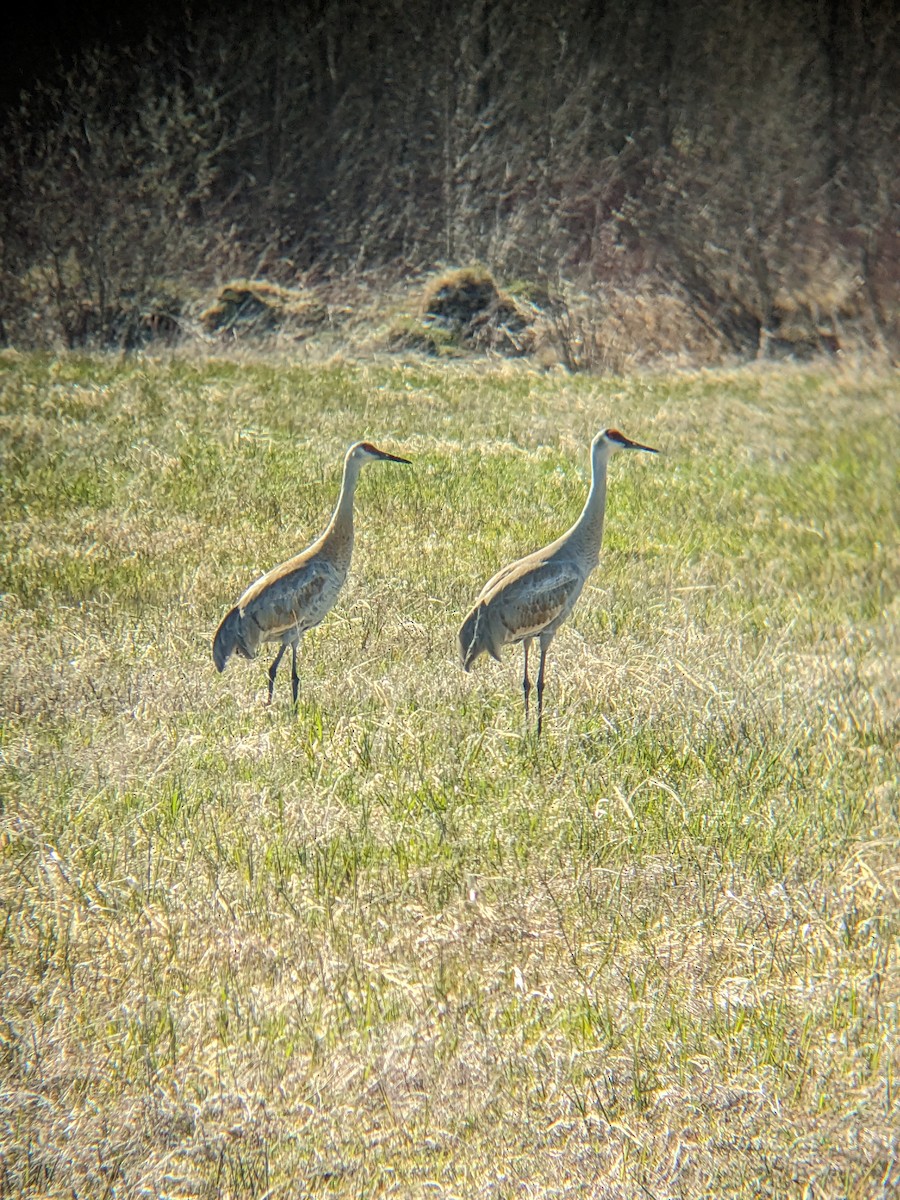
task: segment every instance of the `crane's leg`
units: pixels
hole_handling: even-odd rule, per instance
[[[523,641],[524,655],[524,666],[523,687],[526,724],[529,716],[529,699],[532,687],[528,672],[528,662],[531,639],[526,639]]]
[[[545,641],[542,637],[540,640],[540,655],[539,670],[537,682],[537,695],[538,699],[537,710],[537,736],[540,737],[542,726],[542,721],[543,699],[545,675],[545,662],[551,639]]]
[[[276,656],[268,671],[268,705],[272,702],[275,679],[279,665],[286,648],[286,643],[282,643]]]
[[[292,657],[292,673],[291,678],[293,702],[296,707],[298,696],[299,678],[297,668],[297,654],[298,644],[296,640],[291,643]]]

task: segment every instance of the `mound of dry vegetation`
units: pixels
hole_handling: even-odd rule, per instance
[[[221,288],[212,304],[201,312],[199,321],[206,332],[228,340],[249,339],[263,339],[272,334],[286,334],[298,339],[316,332],[330,318],[327,306],[310,290],[287,289],[264,281],[234,281]]]

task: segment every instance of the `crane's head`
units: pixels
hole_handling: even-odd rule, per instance
[[[382,450],[367,442],[359,442],[350,447],[347,453],[347,462],[352,461],[360,466],[369,461],[382,460],[409,464],[410,460],[394,455]]]
[[[609,454],[621,449],[628,449],[644,451],[652,453],[660,453],[656,449],[631,440],[614,428],[609,428],[601,431],[595,438],[593,444],[594,449],[603,449]]]

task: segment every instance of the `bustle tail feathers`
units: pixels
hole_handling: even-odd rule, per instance
[[[231,655],[237,653],[247,659],[255,658],[255,649],[248,647],[243,636],[243,620],[238,607],[234,607],[222,621],[215,635],[213,643],[213,656],[216,668],[220,672],[224,671],[226,665]]]
[[[500,661],[499,650],[490,634],[487,604],[480,602],[474,607],[465,620],[459,632],[459,640],[460,663],[464,670],[468,672],[480,654],[487,652],[496,660]]]

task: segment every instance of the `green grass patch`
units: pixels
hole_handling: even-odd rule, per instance
[[[0,360],[0,961],[5,991],[0,1013],[0,1192],[11,1195],[205,1196],[582,1194],[885,1197],[896,1187],[900,1004],[898,866],[896,478],[891,436],[899,394],[893,378],[782,369],[590,380],[444,363],[304,367],[264,362],[6,356]],[[543,741],[524,726],[518,649],[465,675],[456,667],[456,631],[481,583],[501,565],[557,536],[581,511],[590,437],[607,423],[665,453],[612,460],[603,559],[550,653]],[[335,609],[300,645],[300,703],[294,712],[283,671],[272,706],[263,705],[269,652],[215,674],[209,644],[220,618],[254,576],[305,546],[328,521],[347,444],[362,438],[413,459],[409,469],[373,463],[358,485],[354,566]]]

